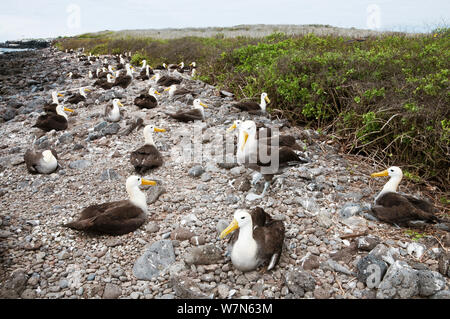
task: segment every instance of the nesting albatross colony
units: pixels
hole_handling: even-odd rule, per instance
[[[53,48],[0,55],[2,69],[10,62],[18,71],[12,75],[1,71],[0,179],[0,297],[5,298],[121,298],[144,299],[178,298],[349,299],[389,298],[450,298],[449,224],[437,203],[425,202],[433,208],[422,214],[407,211],[418,202],[409,198],[427,199],[425,192],[401,179],[401,169],[393,178],[388,166],[377,165],[360,157],[342,154],[338,146],[314,130],[293,126],[285,119],[272,117],[265,109],[273,102],[263,88],[254,97],[256,108],[261,107],[261,112],[248,112],[233,96],[199,80],[184,65],[196,65],[189,61],[170,61],[175,67],[151,68],[156,76],[139,77],[142,71],[149,72],[146,64],[131,66],[130,54],[94,56],[82,50],[63,51]],[[134,101],[139,95],[151,96],[153,106],[141,109]],[[63,121],[64,126],[35,125],[39,118],[49,118]],[[108,73],[105,87],[94,86],[98,69]],[[293,136],[295,147],[282,146],[277,136]],[[270,127],[270,136],[262,138],[256,130]],[[408,196],[392,196],[387,201],[386,192],[405,192]],[[394,182],[370,177],[373,172],[375,177],[390,175]],[[258,150],[269,150],[270,160],[264,162],[264,156]],[[281,163],[281,168],[264,170],[275,162]],[[57,113],[44,110],[53,103]],[[67,100],[79,93],[83,95],[79,100]],[[70,72],[81,76],[66,76]],[[144,146],[152,151],[140,151]],[[400,210],[401,220],[395,219]]]

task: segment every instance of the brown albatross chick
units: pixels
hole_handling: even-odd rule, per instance
[[[389,180],[375,199],[375,205],[371,208],[371,213],[380,220],[388,223],[400,225],[407,225],[409,221],[420,220],[428,222],[438,222],[441,220],[434,214],[438,211],[430,202],[407,195],[404,195],[397,193],[397,188],[403,176],[402,171],[399,167],[393,166],[381,172],[371,174],[371,177],[391,176]]]
[[[130,155],[130,161],[133,166],[138,173],[142,174],[149,169],[160,167],[163,163],[163,159],[161,154],[156,147],[152,136],[152,132],[165,132],[165,129],[157,128],[151,125],[146,125],[143,132],[144,133],[145,143],[143,146],[134,151]]]
[[[229,241],[229,250],[231,250],[231,261],[236,268],[241,271],[251,271],[264,264],[267,264],[267,270],[273,269],[280,259],[284,238],[285,228],[282,221],[273,220],[262,208],[258,207],[249,213],[246,209],[237,209],[232,222],[220,235],[221,240],[230,233],[235,230]]]
[[[89,206],[82,211],[79,220],[62,225],[77,230],[113,235],[122,235],[133,231],[139,228],[146,220],[147,211],[146,194],[139,189],[139,185],[156,185],[156,182],[143,179],[142,177],[131,175],[126,182],[126,189],[130,199],[126,200],[112,202]]]

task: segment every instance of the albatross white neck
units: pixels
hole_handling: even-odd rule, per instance
[[[130,201],[135,205],[142,209],[146,214],[147,212],[147,205],[145,193],[140,190],[138,186],[128,186],[127,184],[127,192],[129,196]]]
[[[376,196],[375,201],[384,194],[390,192],[396,192],[399,184],[401,182],[402,176],[391,176],[389,180],[384,186],[380,193]]]
[[[261,96],[261,101],[260,106],[263,112],[264,111],[265,113],[266,109],[266,105],[267,106],[264,96]]]

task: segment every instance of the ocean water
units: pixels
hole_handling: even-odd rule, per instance
[[[0,54],[2,54],[6,52],[23,51],[29,50],[33,50],[34,49],[27,48],[23,49],[15,48],[0,48]]]

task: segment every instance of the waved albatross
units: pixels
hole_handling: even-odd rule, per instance
[[[51,150],[37,151],[28,148],[24,155],[24,160],[28,171],[33,174],[49,174],[53,172],[57,169],[58,163],[57,161],[58,157],[56,151],[52,149]]]
[[[97,205],[92,205],[86,208],[82,211],[79,219],[75,221],[65,224],[63,226],[82,231],[86,231],[114,235],[122,235],[133,231],[140,227],[146,220],[147,211],[146,194],[139,189],[139,185],[156,185],[156,182],[147,180],[138,176],[132,175],[126,181],[126,189],[129,196],[129,200],[124,200],[105,203]]]
[[[256,137],[256,125],[254,121],[247,120],[242,123],[238,139],[238,147],[236,153],[237,162],[251,169],[261,173],[265,180],[264,190],[261,195],[257,195],[251,193],[246,196],[246,200],[252,200],[262,198],[265,194],[274,176],[283,173],[286,168],[303,163],[309,162],[305,158],[301,157],[294,151],[290,148],[285,146],[280,147],[266,144],[260,141]],[[252,181],[252,184],[256,184],[261,176],[257,179]]]
[[[38,117],[36,122],[32,127],[37,127],[47,132],[54,130],[58,131],[67,129],[68,125],[68,115],[63,111],[73,112],[73,110],[65,107],[62,105],[58,105],[56,108],[56,113],[51,113],[44,114]]]
[[[137,106],[142,109],[150,109],[154,108],[158,106],[158,102],[156,97],[155,94],[161,95],[160,94],[160,93],[153,88],[151,88],[146,92],[141,94],[137,97],[135,98],[134,103]]]
[[[268,98],[267,93],[263,92],[261,95],[261,99],[260,104],[250,101],[240,101],[232,104],[232,106],[241,110],[242,111],[246,111],[250,114],[258,114],[262,112],[263,114],[266,110],[266,103],[270,103],[270,99]]]
[[[120,99],[114,99],[112,103],[113,104],[107,104],[105,108],[104,116],[107,121],[112,122],[117,122],[120,120],[121,116],[119,106],[122,106],[123,108],[123,104],[118,100]]]
[[[197,99],[193,101],[193,109],[185,111],[181,110],[180,110],[175,113],[169,113],[165,112],[165,114],[179,121],[184,122],[188,122],[198,120],[204,120],[204,107],[209,107],[203,103],[198,99]]]
[[[163,159],[161,154],[156,147],[152,136],[152,132],[165,132],[165,129],[161,129],[151,125],[145,126],[143,131],[145,142],[143,146],[134,151],[130,155],[130,162],[134,167],[136,172],[142,174],[149,169],[160,167],[163,163]]]
[[[400,225],[406,225],[409,221],[418,220],[423,220],[427,222],[439,222],[440,220],[435,214],[437,211],[433,204],[425,200],[419,199],[409,195],[405,195],[397,193],[397,188],[403,176],[402,170],[399,167],[393,166],[384,171],[371,174],[371,177],[376,177],[389,176],[390,178],[381,191],[375,198],[375,205],[371,208],[371,213],[380,220],[388,223]]]
[[[257,207],[249,213],[246,209],[239,209],[235,211],[233,221],[220,235],[221,240],[230,233],[234,231],[229,241],[229,250],[231,250],[231,261],[236,268],[241,271],[251,271],[262,265],[267,264],[267,270],[273,269],[278,262],[281,256],[285,232],[285,228],[283,222],[278,220],[274,220],[261,207]]]

